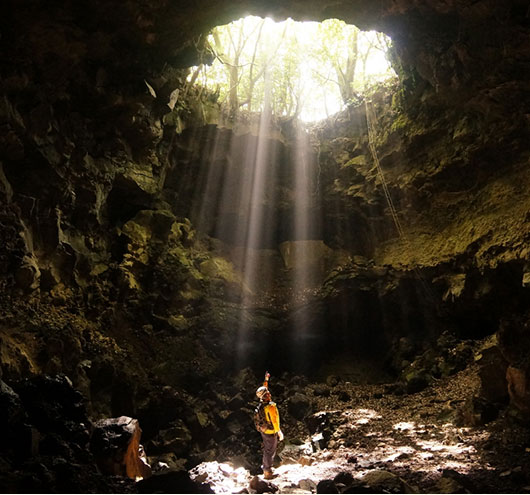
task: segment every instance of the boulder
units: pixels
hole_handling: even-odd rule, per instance
[[[441,477],[436,484],[437,488],[436,493],[477,493],[476,487],[472,486],[471,481],[469,477],[454,470],[450,469],[443,469]]]
[[[152,467],[153,473],[158,472],[177,471],[181,471],[186,469],[187,460],[183,458],[179,458],[172,452],[153,456],[150,455],[148,459],[149,463]]]
[[[453,478],[445,476],[442,476],[436,484],[437,490],[436,488],[436,493],[447,494],[462,493],[466,493],[463,487],[458,481]]]
[[[298,486],[300,489],[313,493],[317,490],[317,485],[313,480],[309,479],[303,479],[299,481]]]
[[[116,418],[104,419],[96,423],[90,445],[90,450],[94,454],[98,468],[105,474],[111,475],[126,476],[132,479],[142,479],[151,476],[151,469],[147,462],[140,443],[141,431],[138,420],[125,416]]]
[[[506,377],[511,404],[521,411],[526,413],[530,413],[530,384],[528,378],[528,374],[523,370],[509,365],[506,372]]]
[[[312,407],[308,397],[300,393],[296,393],[291,397],[289,399],[287,405],[288,411],[290,415],[299,420],[302,420],[312,412]]]
[[[20,266],[15,271],[16,286],[25,291],[33,290],[39,287],[41,273],[36,259],[32,256],[25,256]]]
[[[337,394],[337,398],[342,402],[347,402],[351,400],[351,398],[350,394],[346,391],[339,391]]]
[[[279,249],[286,268],[291,269],[299,268],[304,266],[323,267],[327,258],[330,254],[331,250],[322,240],[300,240],[296,241],[287,241],[283,242],[279,245]]]
[[[330,413],[322,411],[305,418],[305,422],[308,429],[311,434],[312,434],[326,430],[330,429]]]
[[[183,470],[179,471],[167,471],[155,474],[148,478],[139,481],[136,485],[138,493],[214,493],[208,484],[194,482],[190,477],[187,471]]]
[[[19,396],[14,392],[15,391],[0,379],[0,425],[2,425],[2,431],[10,428],[15,424],[19,423],[24,419],[25,415]]]
[[[39,435],[37,430],[26,424],[27,416],[18,394],[10,387],[2,381],[0,381],[0,430],[2,433],[2,440],[0,443],[0,451],[8,451],[20,458],[25,458],[38,453],[38,449]]]
[[[475,360],[479,367],[478,370],[479,377],[481,382],[479,396],[491,402],[505,402],[508,398],[507,375],[507,370],[508,364],[504,358],[496,341],[492,341],[479,350],[479,353],[475,356]]]
[[[71,380],[65,375],[60,374],[55,376],[43,375],[22,381],[17,388],[18,392],[29,418],[30,423],[43,432],[50,432],[59,433],[75,439],[82,447],[89,441],[87,428],[90,423],[86,411],[84,398],[80,392],[74,389]]]
[[[347,486],[348,486],[353,483],[355,479],[351,473],[347,471],[343,471],[343,472],[338,473],[333,480],[335,484],[341,484]]]
[[[249,487],[253,492],[258,493],[274,493],[278,492],[278,487],[272,483],[266,481],[262,479],[258,476],[254,476],[250,482]]]
[[[402,479],[398,476],[390,472],[383,470],[373,470],[375,471],[370,471],[364,475],[361,481],[370,488],[375,490],[380,493],[414,493],[414,490]]]
[[[421,391],[425,389],[429,384],[431,380],[431,376],[424,370],[419,370],[412,368],[405,375],[405,389],[408,394],[413,394]]]
[[[334,481],[332,480],[322,480],[317,484],[316,493],[339,493],[339,491]]]
[[[481,397],[475,396],[466,400],[462,406],[456,411],[455,423],[460,426],[482,426],[496,419],[499,413],[499,407],[495,404],[486,400]]]
[[[315,396],[329,397],[330,395],[330,389],[327,385],[321,384],[315,384],[313,387],[313,392]]]
[[[170,427],[159,431],[158,435],[149,443],[148,448],[149,452],[155,454],[173,452],[177,455],[183,455],[187,453],[189,449],[192,436],[189,430],[183,422],[182,420],[177,420],[172,423]]]
[[[338,377],[335,375],[331,375],[327,377],[326,382],[326,383],[329,387],[333,387],[337,386],[340,381],[339,377]]]
[[[239,411],[242,407],[246,405],[246,401],[245,401],[240,393],[239,393],[233,397],[228,401],[227,406],[229,410],[234,411]]]

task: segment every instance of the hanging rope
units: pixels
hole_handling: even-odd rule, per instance
[[[373,121],[372,109],[368,105],[367,99],[365,99],[365,109],[368,132],[368,141],[370,150],[380,178],[385,196],[394,222],[400,238],[405,238],[404,232],[401,225],[384,176],[382,168],[380,164],[375,145],[375,129]]]
[[[394,222],[400,238],[404,243],[406,249],[410,250],[411,247],[402,227],[390,194],[377,153],[375,145],[375,124],[374,126],[375,116],[373,115],[373,111],[369,106],[367,101],[365,98],[365,110],[367,123],[369,147],[380,178],[385,196]],[[418,267],[414,264],[413,269],[424,288],[428,297],[430,297],[433,301],[437,301],[434,293]]]

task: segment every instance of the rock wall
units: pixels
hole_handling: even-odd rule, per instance
[[[280,360],[287,367],[298,338],[293,329],[304,326],[307,356],[320,356],[323,341],[328,354],[344,344],[353,349],[371,347],[374,354],[383,354],[405,338],[413,339],[419,352],[446,327],[462,336],[480,337],[496,331],[501,321],[510,329],[513,315],[523,315],[528,307],[528,241],[530,205],[526,197],[529,126],[529,14],[526,2],[439,0],[313,3],[293,1],[271,6],[253,1],[182,4],[165,0],[134,3],[128,1],[54,4],[38,0],[24,3],[7,0],[0,8],[1,49],[0,126],[0,284],[2,377],[7,380],[45,372],[66,372],[91,401],[92,414],[134,415],[155,383],[191,388],[225,367],[243,333],[250,344],[240,352],[258,367],[275,355],[273,343],[284,337],[288,343]],[[351,108],[317,130],[322,181],[322,240],[332,249],[345,250],[352,261],[340,262],[342,269],[332,273],[314,305],[284,308],[281,298],[258,300],[259,313],[240,306],[246,290],[235,262],[216,241],[199,238],[188,218],[195,171],[179,159],[186,134],[207,120],[181,69],[194,64],[201,49],[201,34],[246,12],[304,19],[339,17],[364,29],[380,29],[394,38],[393,61],[401,82],[391,91],[373,95],[368,111],[374,124],[376,153],[404,235],[398,236],[367,139],[366,108]]]

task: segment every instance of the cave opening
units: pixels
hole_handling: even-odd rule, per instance
[[[236,114],[269,111],[276,117],[297,118],[304,122],[315,122],[327,118],[345,108],[372,90],[374,85],[391,80],[396,77],[389,58],[392,42],[390,37],[381,32],[365,31],[338,19],[328,19],[321,22],[297,22],[289,18],[279,23],[268,17],[248,16],[212,29],[204,41],[200,65],[191,67],[187,80],[188,84],[197,86],[209,93],[210,98],[220,106],[223,112],[234,118]]]

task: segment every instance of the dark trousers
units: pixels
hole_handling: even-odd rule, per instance
[[[264,471],[270,471],[272,468],[273,461],[276,451],[278,443],[278,434],[269,434],[261,433],[263,441],[263,452],[262,467]]]

